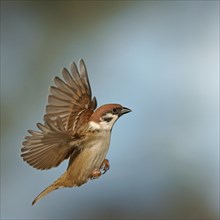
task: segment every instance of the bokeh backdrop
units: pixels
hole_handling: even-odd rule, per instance
[[[1,1],[1,219],[8,219],[162,219],[219,219],[219,214],[219,7],[219,1]],[[80,58],[84,59],[87,65],[93,93],[97,98],[99,105],[115,102],[131,108],[133,112],[121,118],[115,125],[112,135],[111,146],[107,157],[110,161],[111,169],[98,180],[91,181],[79,188],[71,188],[61,189],[50,194],[32,208],[31,203],[35,196],[64,172],[68,162],[63,162],[60,167],[45,171],[36,170],[23,162],[20,156],[21,143],[28,129],[36,129],[35,122],[41,122],[47,101],[48,87],[53,84],[52,80],[56,75],[60,76],[61,67],[68,67],[73,60],[77,62]]]

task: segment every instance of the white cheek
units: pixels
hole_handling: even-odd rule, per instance
[[[96,130],[100,130],[101,127],[100,126],[98,123],[91,121],[89,123],[89,129],[93,130],[92,131]]]

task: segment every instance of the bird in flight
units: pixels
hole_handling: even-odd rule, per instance
[[[131,110],[119,104],[106,104],[96,109],[97,103],[95,96],[93,98],[85,64],[81,58],[78,69],[74,61],[70,66],[70,72],[64,67],[62,73],[63,79],[55,76],[54,81],[55,85],[50,87],[50,93],[48,97],[48,103],[44,117],[44,124],[37,122],[38,131],[28,130],[29,134],[22,143],[21,156],[29,165],[37,169],[43,170],[57,167],[63,161],[69,158],[67,170],[55,181],[38,195],[31,204],[34,205],[37,201],[51,192],[59,188],[80,186],[85,183],[90,179],[97,179],[110,168],[109,161],[105,158],[109,148],[112,127],[119,117],[131,111]]]

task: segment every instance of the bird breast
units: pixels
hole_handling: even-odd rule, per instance
[[[105,158],[109,148],[111,132],[109,131],[97,131],[93,133],[88,137],[83,144],[84,145],[81,152],[79,154],[74,160],[71,165],[68,169],[68,172],[71,177],[71,178],[75,183],[76,185],[80,185],[88,181],[89,178],[93,171],[100,168]]]

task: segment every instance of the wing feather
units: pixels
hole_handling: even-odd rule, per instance
[[[70,73],[65,67],[62,72],[63,79],[56,77],[54,78],[55,86],[51,86],[50,91],[51,94],[48,97],[48,104],[46,107],[46,116],[50,118],[53,122],[58,115],[62,119],[65,129],[73,133],[76,133],[78,128],[83,124],[88,122],[90,117],[94,111],[96,107],[96,100],[93,98],[92,100],[92,94],[88,76],[85,64],[83,60],[80,60],[79,65],[79,71],[74,61],[70,66]]]
[[[32,166],[38,169],[49,169],[58,166],[61,162],[69,157],[73,158],[78,153],[83,138],[80,134],[94,111],[97,105],[95,97],[92,100],[92,94],[88,76],[85,64],[83,60],[80,60],[79,65],[79,71],[75,63],[70,64],[70,72],[65,68],[63,68],[62,73],[63,79],[55,76],[54,81],[55,85],[50,87],[50,93],[48,97],[48,104],[46,107],[46,113],[44,116],[44,124],[38,123],[36,124],[39,131],[28,130],[29,135],[25,137],[25,139],[22,144],[23,146],[21,150],[23,159],[25,161]]]
[[[55,124],[52,120],[48,119],[50,118],[45,118],[45,125],[38,123],[37,125],[41,132],[37,132],[33,131],[29,132],[31,135],[25,137],[25,141],[23,142],[23,146],[21,150],[22,152],[21,156],[22,156],[24,161],[25,161],[32,166],[38,169],[49,169],[58,166],[62,161],[66,159],[72,154],[73,150],[79,146],[79,141],[76,141],[76,144],[69,144],[70,142],[73,143],[74,139],[74,136],[71,136],[65,129],[61,119],[58,117]]]

